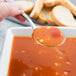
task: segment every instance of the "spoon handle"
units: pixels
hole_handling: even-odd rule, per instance
[[[36,26],[31,19],[26,13],[22,13],[21,15],[29,22],[33,29],[37,28],[36,27]]]

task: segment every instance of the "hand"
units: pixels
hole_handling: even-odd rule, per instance
[[[19,1],[13,2],[13,3],[8,3],[3,0],[0,0],[0,23],[5,18],[9,16],[16,16],[16,17],[18,20],[23,21],[24,23],[25,19],[22,16],[19,15],[20,14],[23,12],[23,10],[25,10],[25,6],[24,3],[22,3],[21,1],[19,2]],[[17,16],[18,15],[18,16]]]

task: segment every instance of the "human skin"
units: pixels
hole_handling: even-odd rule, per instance
[[[7,17],[12,16],[23,22],[26,20],[20,15],[23,11],[25,8],[25,4],[24,6],[23,2],[15,1],[17,2],[9,3],[4,0],[0,0],[0,24],[2,20]]]

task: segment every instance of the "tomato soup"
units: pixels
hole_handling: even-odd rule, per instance
[[[65,43],[59,47],[50,47],[42,46],[38,44],[30,37],[15,37],[14,36],[12,49],[10,63],[8,73],[8,75],[6,76],[76,76],[76,38],[67,38]]]

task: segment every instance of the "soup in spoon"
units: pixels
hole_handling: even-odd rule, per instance
[[[62,31],[55,27],[47,26],[41,26],[39,27],[34,29],[34,31],[32,35],[33,39],[38,43],[41,45],[47,46],[50,47],[56,47],[62,45],[65,41],[66,40],[64,34],[63,35]]]

